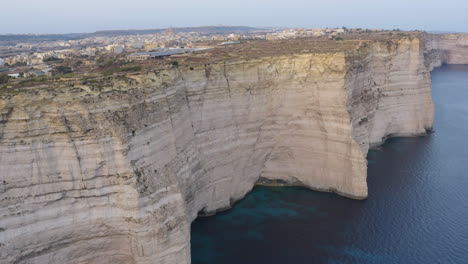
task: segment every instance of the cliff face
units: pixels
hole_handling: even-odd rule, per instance
[[[435,67],[437,67],[443,64],[468,64],[468,34],[427,34],[423,37],[425,38],[425,42],[426,62],[432,70]]]
[[[299,54],[213,64],[189,68],[177,68],[141,74],[105,78],[96,83],[66,85],[60,89],[32,88],[21,92],[1,94],[0,109],[2,116],[0,124],[0,263],[190,263],[190,223],[199,214],[209,214],[229,207],[249,191],[257,181],[302,185],[315,189],[332,191],[358,199],[367,197],[366,170],[366,157],[369,146],[381,143],[387,136],[420,134],[431,128],[433,115],[429,71],[424,61],[424,46],[419,38],[404,38],[397,40],[363,42],[355,50],[343,52]]]
[[[383,143],[388,137],[403,136],[411,136],[425,133],[432,129],[434,110],[432,101],[430,72],[424,63],[424,43],[418,38],[381,42],[363,45],[355,51],[350,53],[347,59],[348,70],[346,77],[347,104],[351,117],[351,122],[353,129],[353,136],[362,149],[362,153],[366,154],[369,148]]]

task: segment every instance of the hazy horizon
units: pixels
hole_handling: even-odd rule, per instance
[[[414,0],[410,3],[402,0],[387,1],[381,0],[329,0],[325,2],[314,0],[291,0],[287,1],[267,0],[225,2],[212,0],[200,0],[196,2],[185,0],[163,1],[137,0],[133,1],[113,0],[90,1],[92,0],[73,1],[43,0],[44,1],[25,0],[20,7],[12,2],[2,3],[0,21],[0,34],[27,34],[82,33],[106,30],[145,29],[175,27],[191,27],[213,25],[236,25],[258,27],[338,27],[361,28],[414,30],[468,32],[468,18],[466,14],[468,3],[461,3],[457,0],[436,1],[432,0]]]

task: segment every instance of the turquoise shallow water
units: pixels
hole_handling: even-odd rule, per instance
[[[368,170],[369,200],[359,201],[297,187],[257,187],[230,210],[211,217],[198,218],[192,225],[192,264],[267,263],[445,263],[468,264],[468,70],[442,68],[433,72],[433,96],[436,107],[434,133],[424,137],[391,139],[378,151],[371,151],[368,156],[369,166]]]

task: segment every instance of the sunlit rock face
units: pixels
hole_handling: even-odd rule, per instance
[[[364,45],[356,51],[349,54],[347,61],[349,67],[346,77],[346,81],[348,97],[348,107],[352,118],[353,136],[362,148],[362,153],[367,153],[368,148],[382,143],[386,138],[394,136],[410,136],[423,134],[432,129],[434,110],[432,101],[430,72],[424,61],[424,43],[418,38],[405,39],[389,42],[380,42]]]
[[[258,181],[262,182],[301,185],[314,189],[333,192],[359,199],[367,198],[366,157],[369,147],[379,144],[388,137],[418,135],[432,128],[433,116],[429,67],[423,55],[428,52],[421,38],[405,37],[400,39],[362,42],[351,51],[272,56],[192,67],[179,67],[146,73],[107,77],[96,82],[64,85],[59,88],[30,88],[20,91],[0,94],[0,261],[6,263],[190,263],[190,223],[199,214],[211,214],[229,207],[251,190]]]
[[[468,64],[468,34],[424,34],[425,44],[426,62],[432,70],[435,67],[437,67],[443,64]]]

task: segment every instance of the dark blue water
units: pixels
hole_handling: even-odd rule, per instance
[[[370,152],[368,173],[369,199],[365,201],[357,201],[326,193],[315,192],[302,188],[290,187],[286,188],[258,187],[230,210],[212,217],[198,218],[192,225],[192,264],[231,264],[338,263],[468,263],[468,71],[443,68],[433,72],[433,97],[436,105],[435,132],[426,137],[390,139],[381,150]]]

